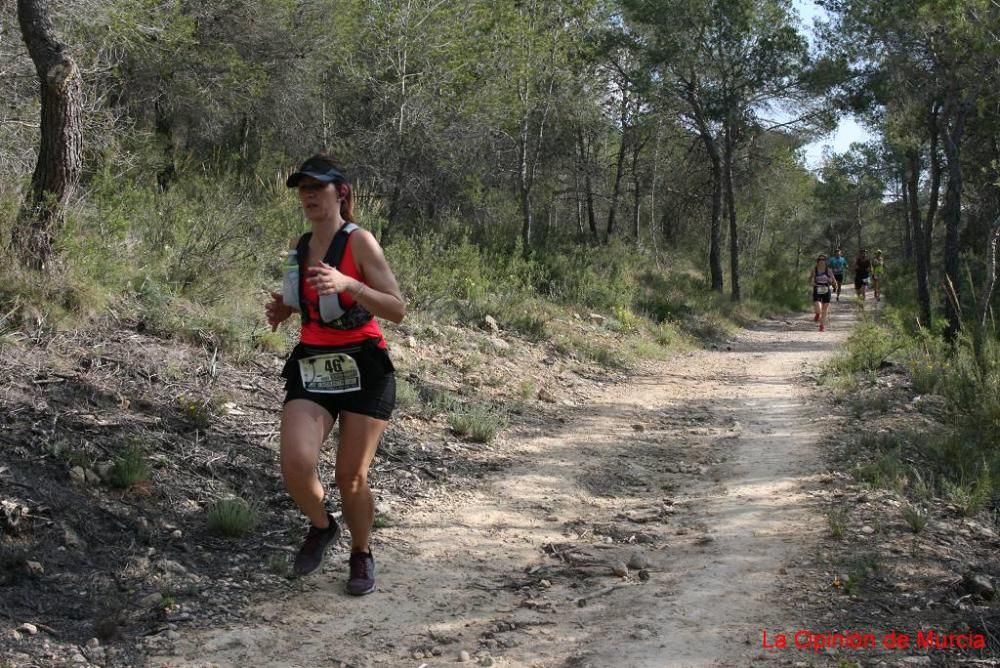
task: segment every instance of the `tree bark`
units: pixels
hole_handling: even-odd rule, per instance
[[[723,274],[721,258],[722,228],[721,224],[722,212],[723,171],[721,158],[715,140],[709,135],[703,135],[702,138],[709,150],[710,159],[712,168],[712,207],[710,237],[710,251],[709,256],[711,279],[711,289],[719,293],[723,292]]]
[[[642,196],[641,191],[640,174],[638,160],[643,146],[645,142],[633,141],[632,154],[632,168],[631,172],[634,197],[633,204],[633,230],[637,247],[642,247],[641,232],[641,200]]]
[[[578,142],[582,167],[584,175],[584,182],[588,224],[594,242],[598,241],[598,231],[596,223],[596,218],[593,189],[589,157],[589,153],[582,128],[578,128]]]
[[[946,288],[951,296],[945,300],[948,324],[946,335],[953,340],[961,329],[961,300],[963,292],[960,271],[960,259],[959,236],[962,218],[961,211],[961,203],[963,190],[963,172],[961,162],[961,149],[967,116],[973,106],[965,100],[959,101],[953,96],[946,105],[945,116],[944,149],[947,161],[948,180],[942,213],[945,224],[944,264]]]
[[[12,232],[10,247],[25,267],[43,271],[51,260],[53,236],[64,219],[65,207],[74,194],[82,172],[82,84],[79,70],[66,45],[57,39],[48,11],[48,3],[44,0],[18,0],[17,7],[20,30],[39,78],[41,103],[41,132],[38,157],[28,194],[23,202]]]
[[[916,228],[911,219],[911,213],[909,203],[909,191],[907,183],[907,171],[905,163],[899,173],[900,197],[902,209],[903,239],[903,244],[904,258],[908,260],[913,259],[914,252],[913,233]]]
[[[741,301],[739,253],[739,237],[733,178],[733,165],[734,139],[731,124],[727,121],[725,129],[725,154],[724,159],[726,199],[729,221],[730,243],[731,285],[731,300],[735,302]]]
[[[710,246],[709,257],[711,286],[711,290],[722,293],[724,283],[721,257],[721,229],[723,186],[723,169],[721,152],[718,143],[709,126],[697,97],[689,88],[688,98],[699,133],[710,159],[712,179],[712,209],[710,231]]]
[[[918,184],[920,172],[920,161],[918,151],[914,149],[907,152],[906,188],[908,192],[907,201],[910,208],[909,217],[914,227],[913,236],[915,248],[917,291],[920,323],[926,327],[931,325],[931,309],[928,264],[929,251],[921,220],[918,195]]]

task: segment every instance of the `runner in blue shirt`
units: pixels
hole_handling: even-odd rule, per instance
[[[844,272],[847,265],[847,261],[842,254],[842,249],[838,247],[833,256],[829,257],[828,264],[829,268],[833,271],[834,276],[836,280],[836,298],[839,303],[841,285],[844,279]]]

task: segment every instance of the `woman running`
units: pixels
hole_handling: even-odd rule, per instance
[[[301,577],[318,569],[327,548],[339,538],[340,528],[324,504],[324,489],[316,470],[321,450],[336,421],[340,421],[335,477],[343,505],[343,516],[352,534],[347,593],[360,596],[375,591],[375,566],[368,540],[374,517],[374,503],[367,481],[368,471],[395,404],[395,373],[376,316],[400,323],[406,311],[397,282],[374,236],[353,223],[351,185],[342,170],[326,155],[313,156],[287,179],[287,186],[297,188],[300,204],[312,227],[295,245],[296,260],[289,265],[290,277],[283,293],[273,293],[265,311],[272,330],[296,311],[302,315],[300,342],[293,350],[282,372],[287,382],[280,432],[281,469],[286,488],[311,525],[294,562],[294,572]]]
[[[809,283],[812,290],[812,295],[814,311],[814,321],[819,322],[819,332],[825,331],[825,323],[832,293],[838,288],[838,283],[831,268],[827,267],[827,255],[819,255],[809,278]]]
[[[866,300],[866,290],[870,280],[872,265],[871,260],[867,257],[867,253],[865,249],[860,249],[854,263],[854,284],[857,296],[862,303]]]

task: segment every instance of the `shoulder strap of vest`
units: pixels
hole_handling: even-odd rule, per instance
[[[325,257],[324,262],[332,267],[338,268],[346,251],[348,241],[351,233],[358,229],[358,226],[353,223],[347,222],[337,232],[332,241]]]

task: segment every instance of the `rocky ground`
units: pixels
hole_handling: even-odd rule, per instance
[[[0,351],[4,423],[0,438],[0,618],[0,665],[307,666],[430,666],[463,663],[506,666],[869,665],[996,665],[995,532],[989,520],[960,518],[943,505],[919,537],[901,525],[891,494],[860,486],[848,473],[852,462],[832,435],[879,427],[880,416],[829,410],[828,396],[815,380],[853,322],[846,307],[822,336],[806,316],[769,321],[711,349],[618,367],[624,340],[595,316],[554,324],[608,350],[601,365],[563,345],[527,341],[491,325],[462,330],[420,323],[389,332],[398,368],[409,388],[372,470],[379,505],[373,549],[379,564],[379,593],[357,601],[342,594],[347,547],[342,544],[314,577],[290,579],[287,566],[305,527],[281,488],[276,455],[280,357],[263,354],[235,365],[210,348],[180,347],[125,329],[90,341],[74,335],[10,342]],[[982,631],[991,643],[984,651],[823,651],[767,649],[762,638],[801,629],[912,630],[921,625],[947,632]],[[253,500],[262,521],[252,535],[236,539],[217,536],[207,528],[206,509],[229,494]],[[139,447],[153,464],[150,481],[118,489],[108,465],[123,447]],[[484,444],[456,436],[447,416],[467,412],[502,416],[500,437]],[[831,536],[830,512],[843,507],[847,520],[840,537]],[[321,472],[331,479],[333,459],[327,454]],[[900,407],[900,416],[912,420],[920,411]]]

